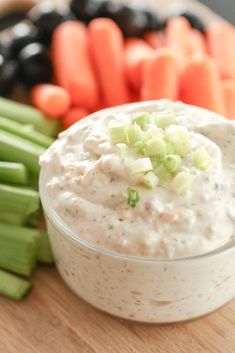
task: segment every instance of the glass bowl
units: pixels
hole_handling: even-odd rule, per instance
[[[121,318],[149,323],[168,323],[194,319],[217,309],[231,300],[235,295],[235,245],[234,241],[214,251],[202,255],[177,259],[161,259],[130,256],[116,253],[96,246],[79,237],[61,218],[55,210],[46,192],[46,185],[45,174],[42,168],[40,176],[40,194],[48,229],[50,239],[57,267],[63,279],[72,290],[82,298],[98,309]],[[146,107],[150,103],[142,103],[142,107]],[[132,104],[130,109],[133,111],[134,104]]]

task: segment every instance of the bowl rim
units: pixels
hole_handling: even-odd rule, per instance
[[[211,251],[204,253],[192,256],[188,256],[176,258],[160,258],[143,256],[131,255],[120,253],[104,248],[82,238],[64,221],[56,211],[53,206],[52,202],[48,196],[46,192],[45,185],[45,174],[42,167],[40,171],[39,182],[39,190],[41,201],[43,208],[45,214],[57,229],[57,230],[62,231],[65,236],[76,243],[93,251],[107,256],[116,258],[128,261],[134,261],[144,263],[157,263],[162,264],[178,262],[190,261],[196,261],[201,259],[205,259],[213,256],[217,256],[223,253],[226,253],[232,250],[235,246],[235,239],[234,239],[215,249]],[[131,107],[133,108],[138,107],[141,103],[141,107],[147,106],[150,104],[156,103],[156,101],[148,101],[146,102],[130,103],[122,105],[115,107],[103,109],[97,112],[91,114],[85,117],[90,119],[98,113],[106,112],[105,113],[117,111],[118,109]],[[205,109],[190,105],[187,105],[181,102],[174,102],[176,103],[180,103],[180,105],[190,107],[200,112],[208,112],[206,109]],[[214,116],[221,121],[221,116],[213,112],[208,113]],[[75,124],[81,124],[82,120]],[[168,101],[164,99],[163,101]]]

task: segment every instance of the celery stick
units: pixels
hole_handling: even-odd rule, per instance
[[[23,214],[16,213],[10,212],[8,212],[0,211],[0,222],[4,222],[16,225],[24,225],[26,223],[27,217]]]
[[[20,215],[22,222],[26,221],[29,216],[40,209],[40,202],[39,193],[36,191],[24,188],[14,187],[16,186],[11,186],[3,184],[0,184],[0,219],[4,220],[4,215],[8,216],[4,221],[9,222],[9,215]]]
[[[40,111],[36,109],[31,106],[20,103],[1,97],[0,98],[0,116],[10,119],[22,124],[30,124],[34,126],[36,130],[46,135],[52,136],[56,136],[59,130],[58,121],[46,118]]]
[[[40,235],[39,239],[38,248],[37,260],[40,262],[47,264],[53,264],[54,261],[52,252],[48,236],[46,232],[44,231],[39,231]]]
[[[8,224],[4,223],[0,223],[0,267],[7,270],[23,275],[29,276],[32,272],[34,268],[36,263],[38,247],[39,237],[38,230],[24,227],[15,226]]]
[[[15,162],[23,163],[30,171],[38,175],[40,170],[38,160],[39,160],[39,156],[45,152],[45,149],[29,141],[24,140],[23,138],[19,137],[7,132],[0,129],[0,159],[4,161]]]
[[[47,148],[50,146],[53,141],[53,139],[52,138],[38,132],[33,129],[32,126],[19,124],[19,123],[10,120],[6,118],[0,117],[0,129],[7,131],[13,134],[21,137],[32,142],[41,146]]]
[[[22,278],[14,275],[3,270],[0,270],[0,294],[5,296],[13,300],[19,301],[19,300],[23,299],[28,292],[29,292],[32,287],[32,285],[29,281]]]
[[[0,162],[0,182],[4,182],[16,184],[27,185],[28,183],[28,176],[26,167],[23,164],[19,163]]]

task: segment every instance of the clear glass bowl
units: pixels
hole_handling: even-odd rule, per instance
[[[188,320],[204,315],[222,306],[235,296],[235,247],[234,242],[212,252],[198,256],[187,258],[167,260],[129,256],[115,253],[98,247],[80,238],[60,217],[53,208],[51,201],[46,193],[44,172],[42,171],[40,177],[40,194],[48,228],[49,235],[57,267],[62,277],[69,287],[82,298],[95,307],[110,314],[126,319],[150,323],[167,323]]]

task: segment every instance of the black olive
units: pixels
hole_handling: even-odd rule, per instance
[[[127,6],[129,5],[121,5],[120,8],[115,11],[113,18],[114,20],[119,26],[122,30],[125,36],[140,36],[144,34],[149,28],[149,17],[148,13],[138,8]]]
[[[76,18],[85,22],[89,22],[91,20],[95,18],[100,17],[99,12],[100,8],[103,4],[104,3],[103,1],[91,0],[72,0],[70,4],[71,11],[75,14]]]
[[[28,19],[33,22],[38,29],[41,33],[43,39],[42,40],[44,44],[48,44],[50,41],[53,32],[58,25],[63,22],[70,19],[74,19],[74,17],[70,10],[66,5],[62,6],[56,7],[53,3],[48,1],[49,2],[44,2],[40,3],[31,9],[28,13]]]
[[[18,66],[17,62],[14,60],[6,60],[3,55],[0,54],[0,95],[2,96],[6,96],[10,94],[16,82],[17,82]]]
[[[19,11],[12,11],[9,13],[2,16],[0,16],[0,31],[1,31],[9,27],[14,25],[20,21],[24,20],[25,18],[25,11],[17,10]]]
[[[178,12],[171,15],[178,16],[182,16],[186,18],[189,22],[192,28],[194,28],[198,30],[203,33],[205,32],[205,25],[204,23],[198,16],[187,10],[179,12]]]
[[[11,40],[10,46],[11,48],[11,55],[13,56],[17,54],[22,48],[29,44],[33,42],[37,42],[39,38],[39,34],[38,30],[35,26],[28,22],[20,22],[11,28],[10,32]]]
[[[160,30],[163,29],[163,25],[162,22],[158,17],[156,11],[154,9],[150,9],[146,10],[143,9],[142,11],[144,12],[147,18],[146,31],[156,30]]]
[[[19,53],[20,72],[21,78],[26,87],[30,87],[38,83],[45,82],[50,82],[52,75],[52,67],[51,63],[46,47],[39,43],[32,43],[23,48]]]

